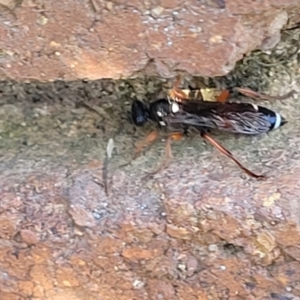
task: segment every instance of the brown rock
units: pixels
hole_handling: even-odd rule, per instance
[[[74,221],[78,226],[87,227],[94,227],[95,225],[95,221],[93,216],[91,212],[86,211],[86,209],[78,205],[71,205],[70,208],[69,212],[71,215]]]
[[[156,294],[158,299],[170,299],[174,298],[175,294],[175,292],[174,288],[170,283],[160,280],[149,280],[147,284],[147,288],[155,295]]]
[[[192,256],[189,256],[187,262],[187,275],[189,276],[193,275],[196,271],[198,267],[198,263],[199,264],[196,258]]]
[[[53,84],[29,84],[1,83],[1,105],[0,223],[0,299],[66,300],[155,299],[189,300],[232,299],[236,300],[297,299],[300,294],[300,278],[299,182],[300,173],[299,156],[299,120],[300,101],[286,101],[272,105],[282,107],[291,123],[268,136],[247,138],[226,135],[219,138],[250,168],[258,171],[266,168],[267,181],[257,181],[242,175],[239,169],[197,138],[172,146],[174,155],[171,164],[146,183],[140,178],[164,159],[164,143],[155,145],[122,171],[124,175],[114,176],[110,197],[106,196],[102,184],[102,162],[105,156],[108,133],[101,129],[95,130],[104,123],[97,115],[74,107],[75,101],[99,96],[98,92],[107,82],[99,83],[78,82],[74,83],[57,82]],[[109,163],[108,171],[111,175],[125,159],[123,155],[131,158],[134,142],[144,134],[143,129],[134,130],[129,122],[120,120],[124,110],[110,102],[108,111],[117,109],[108,123],[113,130],[118,130],[115,140],[118,152]],[[210,1],[212,9],[223,4],[218,1]],[[113,94],[119,87],[117,83],[109,90]],[[162,3],[155,4],[165,8],[160,17],[168,10]],[[113,1],[110,8],[112,13],[117,2]],[[27,2],[28,8],[38,1]],[[218,42],[217,31],[212,40]],[[24,137],[31,146],[23,144]],[[30,101],[42,97],[41,102]],[[56,43],[52,43],[52,47],[61,47]],[[38,110],[45,112],[34,116]],[[26,121],[27,126],[19,126]],[[75,134],[69,135],[71,129]]]
[[[58,285],[62,287],[75,287],[79,286],[79,282],[75,275],[72,269],[73,268],[64,267],[62,267],[58,269],[56,273],[56,277],[58,282]]]
[[[60,5],[54,0],[43,3],[29,0],[23,1],[20,6],[17,0],[1,0],[0,5],[5,22],[0,23],[1,76],[18,80],[37,79],[44,81],[59,79],[84,79],[117,78],[134,76],[137,72],[148,73],[151,68],[161,76],[170,77],[177,71],[185,71],[193,75],[214,76],[227,74],[245,53],[257,48],[270,49],[280,40],[280,31],[286,24],[291,15],[294,22],[299,21],[294,16],[300,9],[298,0],[272,0],[260,2],[255,1],[229,0],[200,1],[192,0],[185,2],[180,0],[174,1],[165,0],[157,2],[117,1],[101,2],[97,0],[75,2],[69,0]],[[72,7],[72,15],[68,8]]]
[[[122,253],[122,254],[124,257],[134,261],[138,260],[147,259],[151,258],[152,256],[151,252],[145,249],[143,249],[132,247],[134,248],[129,248],[124,250]]]
[[[42,286],[40,285],[36,285],[34,288],[33,293],[34,297],[38,298],[42,298],[44,295],[44,290]]]
[[[275,233],[275,235],[277,242],[283,246],[287,247],[288,246],[294,246],[299,245],[300,241],[300,231],[299,226],[298,226],[295,224],[289,223],[291,224],[286,224],[282,226],[279,227]]]
[[[21,292],[28,296],[31,296],[33,294],[34,284],[32,282],[28,281],[21,281],[18,286]]]
[[[194,286],[188,285],[183,285],[178,288],[177,292],[180,298],[187,300],[207,300],[209,299],[204,291],[203,292],[199,286],[192,287]]]
[[[168,234],[172,237],[180,239],[187,239],[187,240],[191,239],[191,235],[189,231],[185,228],[183,227],[179,227],[169,224],[167,226],[167,230],[166,230]]]
[[[35,233],[33,231],[24,229],[25,230],[21,230],[20,233],[22,239],[26,244],[30,245],[37,244],[39,240],[39,239]]]
[[[13,10],[16,6],[18,2],[17,0],[1,0],[0,3],[0,5],[8,9]]]
[[[16,233],[17,229],[17,225],[18,221],[16,219],[9,216],[0,216],[0,238],[9,238],[13,236]]]
[[[275,266],[272,271],[272,274],[278,281],[279,282],[285,286],[289,285],[293,285],[299,279],[300,273],[300,263],[296,261],[292,262],[291,262]]]
[[[284,250],[287,254],[295,259],[295,260],[300,261],[300,247],[298,246],[292,246],[284,248]]]
[[[1,298],[1,300],[22,300],[25,298],[17,294],[13,293],[0,292]]]
[[[42,286],[46,289],[52,289],[53,287],[53,282],[52,284],[53,279],[49,272],[45,267],[44,265],[34,265],[30,271],[30,276],[33,282]]]

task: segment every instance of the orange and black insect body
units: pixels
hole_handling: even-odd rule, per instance
[[[170,103],[170,106],[175,106],[176,113],[169,113],[162,120],[169,126],[180,124],[184,126],[192,126],[201,131],[208,129],[215,129],[232,133],[249,134],[253,134],[251,135],[266,133],[281,126],[286,123],[286,120],[278,113],[264,107],[253,104],[245,103],[223,103],[215,102],[193,101],[188,100],[180,103]]]
[[[138,126],[143,126],[149,120],[153,121],[161,126],[165,126],[171,128],[180,126],[185,127],[195,127],[200,131],[204,131],[208,129],[215,129],[232,133],[251,134],[262,134],[278,128],[286,123],[286,120],[278,113],[264,107],[248,103],[226,103],[199,101],[194,101],[190,100],[179,102],[165,99],[161,99],[150,103],[148,107],[140,101],[135,101],[132,105],[131,114],[134,124]]]
[[[170,141],[179,135],[186,134],[191,127],[196,129],[204,139],[226,156],[236,163],[244,172],[253,177],[260,179],[265,178],[265,176],[256,174],[246,168],[235,158],[231,152],[221,145],[207,133],[211,130],[219,130],[227,132],[251,135],[262,134],[278,128],[288,122],[279,114],[265,107],[249,103],[242,103],[228,102],[227,99],[229,95],[229,91],[224,91],[215,96],[215,101],[205,101],[202,96],[195,100],[187,90],[181,90],[176,87],[169,92],[167,99],[160,99],[146,105],[140,101],[134,101],[131,108],[131,116],[135,125],[142,126],[149,120],[154,122],[160,126],[177,133],[169,136],[166,147],[167,151],[167,161],[171,156],[171,150]],[[285,99],[292,95],[293,91],[284,96],[278,97],[272,97],[260,94],[247,89],[237,88],[239,92],[251,97],[265,100],[270,99]]]

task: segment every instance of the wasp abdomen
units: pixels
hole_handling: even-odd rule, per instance
[[[268,109],[264,107],[253,105],[256,109],[256,110],[264,115],[266,115],[265,116],[270,124],[270,130],[276,129],[282,126],[288,122],[278,113]]]

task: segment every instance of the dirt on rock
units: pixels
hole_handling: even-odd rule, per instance
[[[299,270],[300,251],[299,202],[300,186],[299,67],[299,53],[294,51],[299,32],[286,33],[286,38],[273,53],[256,53],[246,58],[243,64],[225,78],[213,79],[215,84],[231,86],[236,84],[258,89],[269,94],[282,94],[292,89],[297,91],[294,97],[286,100],[259,103],[281,113],[289,121],[286,125],[267,135],[252,137],[236,136],[216,133],[215,137],[251,169],[267,175],[267,180],[260,182],[246,176],[232,162],[225,159],[195,134],[172,144],[173,158],[169,166],[149,180],[143,180],[144,174],[157,168],[164,157],[165,133],[161,131],[159,140],[142,155],[126,167],[119,167],[131,159],[135,143],[147,135],[154,127],[150,124],[144,128],[135,128],[128,120],[127,112],[133,99],[153,99],[172,85],[172,81],[144,78],[122,81],[66,82],[40,83],[1,82],[0,88],[0,300],[104,300],[155,299],[198,300],[223,299],[237,300],[246,299],[300,299]],[[114,140],[113,155],[106,166],[105,159],[109,138]],[[184,85],[198,86],[200,78],[186,78]],[[104,173],[106,174],[109,192],[105,193]],[[94,109],[88,110],[82,103],[87,104]]]
[[[256,49],[271,50],[280,40],[281,30],[291,27],[299,21],[300,6],[298,0],[239,1],[235,0],[141,1],[132,0],[128,1],[116,0],[112,1],[92,0],[66,0],[58,5],[56,0],[41,1],[25,0],[0,0],[0,78],[19,81],[28,80],[37,80],[47,82],[53,80],[76,80],[85,79],[94,80],[106,78],[116,79],[134,77],[142,74],[155,75],[166,78],[170,78],[181,72],[197,76],[212,77],[226,75],[244,55]]]

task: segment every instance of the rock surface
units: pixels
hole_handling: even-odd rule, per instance
[[[282,33],[284,38],[272,53],[254,53],[243,60],[244,64],[227,77],[214,80],[227,86],[237,85],[261,89],[270,94],[283,94],[292,89],[297,91],[294,99],[260,103],[281,113],[289,121],[285,126],[267,135],[250,137],[216,134],[216,138],[233,152],[236,157],[252,170],[269,176],[265,182],[259,182],[247,177],[235,165],[194,135],[172,144],[173,158],[170,164],[150,180],[143,180],[144,174],[157,168],[163,157],[165,136],[162,131],[158,142],[130,165],[119,167],[130,160],[135,142],[139,141],[151,131],[151,126],[137,129],[128,122],[126,112],[133,97],[144,100],[158,95],[171,85],[172,81],[144,78],[122,81],[101,80],[90,82],[85,81],[42,83],[30,83],[0,82],[0,300],[82,300],[115,299],[126,300],[141,299],[208,300],[212,299],[237,300],[251,299],[300,300],[299,274],[300,266],[300,213],[299,198],[300,156],[299,152],[300,134],[299,114],[300,108],[299,29]],[[111,137],[114,141],[115,148],[109,163],[105,163],[108,142]],[[201,79],[186,80],[185,85],[199,86]],[[89,105],[92,109],[82,106],[82,102]],[[108,187],[108,194],[105,193],[105,181]],[[5,4],[13,6],[13,1]]]
[[[131,97],[148,98],[147,92],[152,93],[168,86],[169,82],[143,81],[135,80],[123,82],[107,81],[82,82],[27,83],[0,82],[0,300],[7,300],[132,300],[136,299],[197,300],[300,300],[299,274],[300,266],[300,224],[299,185],[300,169],[299,135],[300,87],[299,53],[294,50],[299,44],[300,31],[287,34],[288,41],[280,43],[274,57],[268,56],[269,62],[253,67],[256,56],[248,60],[255,78],[261,83],[269,80],[269,94],[285,93],[294,87],[297,91],[296,99],[260,103],[279,112],[289,121],[286,125],[268,135],[249,137],[219,134],[215,137],[233,152],[236,157],[252,170],[269,176],[266,181],[259,182],[244,175],[235,165],[194,135],[172,144],[173,158],[171,164],[150,180],[142,180],[145,173],[156,169],[164,156],[163,131],[158,142],[130,165],[119,168],[132,157],[134,143],[139,141],[151,131],[151,127],[135,129],[125,118]],[[115,149],[106,168],[104,164],[109,137],[114,139]],[[237,77],[247,86],[251,77],[239,77],[238,72],[231,75],[231,79]],[[95,110],[89,110],[78,104],[83,101]],[[109,194],[105,194],[105,177],[109,185]],[[288,61],[279,55],[287,53]]]
[[[113,1],[91,0],[67,0],[59,3],[55,0],[42,1],[26,0],[0,0],[0,77],[18,80],[36,79],[41,81],[82,79],[125,78],[143,74],[157,74],[162,77],[173,77],[178,70],[196,76],[220,76],[228,73],[242,57],[246,53],[256,48],[271,49],[280,40],[280,30],[290,22],[299,22],[300,5],[298,0],[277,0],[255,1],[233,0],[178,0],[174,1],[166,0],[157,1],[117,0]]]

